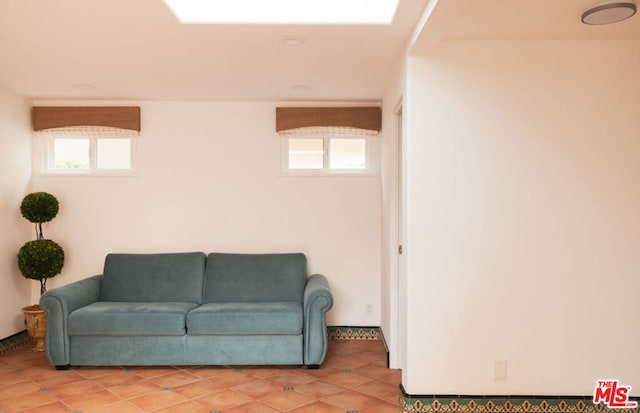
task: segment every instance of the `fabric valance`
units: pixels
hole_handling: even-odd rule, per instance
[[[334,133],[376,135],[381,129],[381,107],[276,107],[276,131],[281,134],[291,134],[300,131],[306,132],[310,131]]]
[[[121,106],[87,107],[83,106],[63,107],[55,106],[51,107],[35,106],[32,110],[32,125],[34,131],[39,132],[55,129],[62,131],[67,130],[69,131],[86,129],[95,131],[103,129],[108,130],[118,129],[136,132],[140,132],[141,128],[140,123],[140,107],[134,106]]]

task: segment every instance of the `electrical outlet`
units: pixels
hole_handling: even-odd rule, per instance
[[[365,312],[367,315],[371,315],[372,313],[372,305],[370,304],[366,304],[365,308]]]
[[[497,381],[506,381],[507,379],[507,361],[505,360],[494,360],[493,366],[493,370],[494,380]]]

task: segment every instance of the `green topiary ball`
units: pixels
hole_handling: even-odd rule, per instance
[[[20,270],[24,277],[29,279],[38,280],[54,277],[60,273],[64,264],[64,252],[61,246],[50,240],[37,240],[28,242],[21,247],[18,253],[18,265]]]
[[[33,223],[42,223],[51,221],[57,214],[59,209],[59,203],[55,196],[45,192],[35,192],[25,196],[20,207],[20,210],[23,216],[29,221]]]

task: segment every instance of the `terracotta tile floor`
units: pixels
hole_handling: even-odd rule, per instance
[[[0,412],[69,413],[134,413],[147,412],[170,413],[268,413],[279,412],[302,413],[402,413],[398,400],[399,396],[400,371],[386,369],[386,355],[380,341],[353,341],[331,340],[326,361],[319,370],[285,366],[267,367],[207,367],[203,366],[173,367],[95,368],[81,367],[59,372],[49,365],[44,354],[21,349],[0,354]]]

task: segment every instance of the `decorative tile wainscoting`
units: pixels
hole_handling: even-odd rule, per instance
[[[640,413],[639,408],[621,409],[610,409],[603,404],[593,405],[591,396],[485,396],[463,395],[422,395],[416,396],[407,394],[404,388],[400,384],[401,396],[401,406],[405,412],[419,412],[442,413],[446,412],[463,413],[565,413],[597,413],[604,412],[627,413]],[[629,399],[637,402],[640,398],[633,397]]]

